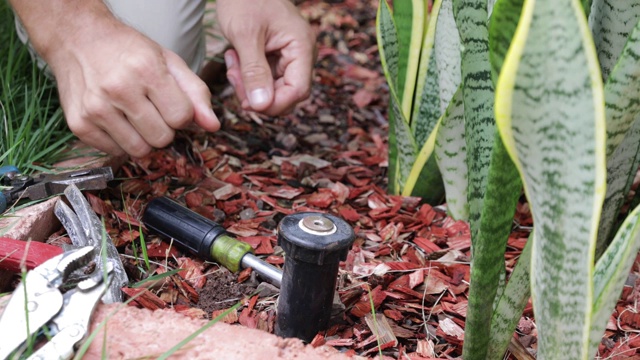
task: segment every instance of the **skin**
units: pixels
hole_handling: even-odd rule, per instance
[[[194,122],[207,131],[218,131],[220,124],[210,105],[210,93],[204,82],[190,70],[181,58],[115,18],[102,1],[96,0],[9,0],[28,32],[33,47],[48,64],[56,78],[61,102],[69,128],[85,143],[105,152],[117,155],[126,153],[135,157],[142,157],[153,149],[166,146],[172,142],[176,131]],[[217,0],[218,14],[222,31],[237,50],[230,50],[224,55],[230,66],[227,74],[245,109],[275,115],[288,111],[299,101],[308,96],[314,56],[314,39],[307,23],[302,19],[294,6],[285,0]]]

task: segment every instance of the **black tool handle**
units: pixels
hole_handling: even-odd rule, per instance
[[[180,245],[201,257],[207,259],[211,259],[211,249],[214,242],[220,235],[226,234],[225,229],[218,224],[166,197],[159,197],[150,201],[143,216],[143,221],[148,229],[172,239]]]

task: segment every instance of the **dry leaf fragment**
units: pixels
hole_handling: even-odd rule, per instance
[[[375,314],[375,319],[372,314],[367,314],[365,317],[365,321],[371,330],[373,334],[377,336],[379,343],[386,344],[392,342],[394,347],[397,345],[398,341],[392,330],[386,317],[382,314]]]
[[[447,335],[452,336],[460,340],[464,340],[464,330],[452,320],[449,318],[444,318],[438,322],[439,324],[439,328],[443,333]]]

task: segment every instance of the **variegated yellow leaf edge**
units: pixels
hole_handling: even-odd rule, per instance
[[[586,285],[586,293],[582,294],[584,302],[591,303],[592,295],[593,252],[598,225],[598,221],[605,192],[605,136],[604,95],[600,71],[595,50],[581,5],[578,0],[574,0],[564,6],[569,5],[575,18],[570,20],[576,21],[580,32],[580,39],[585,58],[593,103],[594,117],[594,162],[593,197],[589,230],[588,254],[592,254],[587,262],[589,269],[582,270],[588,278],[580,280]],[[536,3],[545,1],[527,0],[524,5],[520,21],[513,41],[506,58],[497,86],[495,110],[497,123],[502,138],[509,153],[521,174],[522,178],[526,179],[524,168],[525,164],[518,158],[517,146],[512,125],[512,105],[514,90],[521,59],[524,53]],[[585,358],[588,353],[588,339],[591,313],[585,314],[581,325],[582,329],[577,336],[583,341],[576,345],[579,349],[579,358]],[[541,343],[540,356],[551,355],[555,349],[545,349]],[[525,179],[525,191],[530,200],[538,194],[531,194],[531,188],[527,185]],[[541,220],[534,214],[534,224]],[[536,295],[535,290],[533,294],[535,302]],[[550,341],[555,345],[559,342]],[[555,356],[561,355],[556,351]],[[537,242],[543,240],[533,239]],[[544,323],[539,326],[544,327]]]

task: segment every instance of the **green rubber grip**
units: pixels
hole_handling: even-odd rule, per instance
[[[253,248],[248,244],[240,241],[228,235],[220,235],[214,242],[211,248],[211,257],[217,262],[233,272],[237,272],[241,267],[241,260],[244,255],[248,253],[253,253]]]

